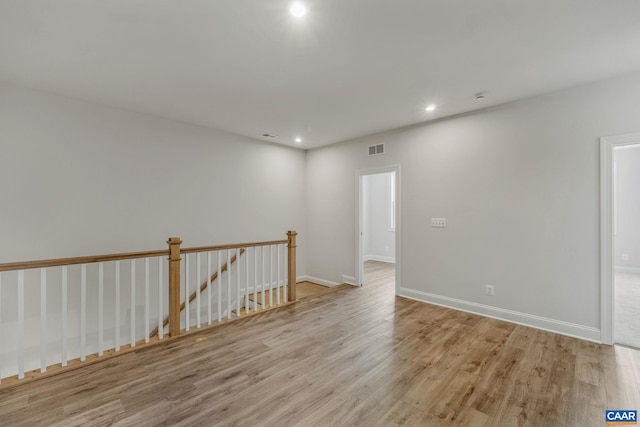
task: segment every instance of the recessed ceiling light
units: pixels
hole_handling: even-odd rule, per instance
[[[428,112],[432,112],[436,110],[436,106],[435,104],[431,104],[429,105],[424,109]]]
[[[300,143],[302,142],[302,138],[300,137],[296,137],[295,140],[296,143]]]
[[[305,6],[302,2],[298,1],[294,1],[291,5],[289,10],[292,15],[297,18],[301,18],[301,17],[305,16],[307,11]]]

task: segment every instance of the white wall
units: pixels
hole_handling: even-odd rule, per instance
[[[305,275],[305,152],[209,129],[98,105],[0,83],[0,263],[42,259],[159,249],[165,249],[168,236],[181,236],[185,247],[264,240],[285,239],[287,229],[299,231],[297,274]],[[17,345],[16,272],[2,274],[0,340],[0,363],[4,374],[18,372],[14,353]],[[39,366],[39,304],[28,303],[40,300],[39,271],[28,270],[25,275],[25,332],[26,370]],[[48,341],[49,361],[55,361],[60,349],[60,271],[49,268],[47,285]],[[69,326],[67,343],[70,357],[79,356],[80,292],[79,268],[71,267],[69,271]],[[87,271],[88,345],[92,352],[97,350],[97,266],[91,265]],[[113,265],[105,265],[105,341],[112,344],[114,327],[113,303],[115,299]],[[131,312],[128,281],[121,291],[121,344],[128,341],[127,331]],[[136,311],[139,321],[144,313],[143,265],[137,265]],[[152,326],[157,318],[157,295],[151,291]],[[123,263],[121,275],[129,278],[130,264]],[[152,263],[152,276],[158,268]],[[153,275],[151,283],[158,283]]]
[[[447,119],[387,132],[309,151],[307,155],[307,192],[308,274],[338,282],[343,275],[354,276],[355,206],[354,171],[400,164],[402,243],[400,294],[595,340],[599,339],[600,306],[599,267],[599,137],[640,131],[640,74],[637,73]],[[386,142],[386,155],[367,157],[367,145]],[[430,217],[446,217],[449,224],[446,229],[430,228]],[[495,297],[485,296],[485,284],[495,285]]]
[[[387,173],[368,175],[363,176],[363,225],[364,235],[363,240],[364,260],[375,260],[389,262],[395,262],[395,231],[390,229],[390,214],[391,210],[390,187],[390,177],[392,173]]]
[[[166,237],[179,235],[187,246],[279,239],[285,239],[288,228],[299,231],[298,271],[304,275],[305,261],[305,152],[209,129],[75,100],[0,83],[0,237],[0,262],[5,262],[166,248]]]
[[[616,227],[617,231],[614,240],[614,258],[616,268],[629,269],[640,271],[640,145],[632,148],[615,149],[614,154],[617,175],[616,184]],[[621,259],[623,254],[629,257],[625,260]]]

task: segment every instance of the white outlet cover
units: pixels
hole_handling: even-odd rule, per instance
[[[431,218],[431,227],[436,228],[446,228],[446,218]]]

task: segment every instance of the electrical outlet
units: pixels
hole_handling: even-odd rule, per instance
[[[446,218],[431,218],[431,227],[434,228],[446,228]]]
[[[492,285],[486,285],[485,291],[486,295],[490,296],[494,296],[494,286]]]
[[[629,257],[629,255],[627,254],[621,254],[621,260],[624,261],[628,261]]]

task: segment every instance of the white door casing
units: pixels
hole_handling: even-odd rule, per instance
[[[363,242],[363,177],[367,175],[371,175],[389,172],[395,172],[395,187],[396,205],[395,216],[396,220],[395,235],[395,292],[397,295],[401,282],[401,234],[401,201],[402,197],[401,192],[401,184],[400,165],[391,165],[385,167],[356,171],[355,176],[355,187],[356,191],[355,204],[356,210],[355,221],[356,225],[355,230],[355,241],[356,255],[355,277],[357,286],[362,286],[363,282],[363,259],[364,255]]]
[[[614,255],[613,251],[614,237],[614,174],[613,153],[615,148],[620,147],[640,144],[640,133],[605,137],[600,138],[600,235],[601,239],[600,250],[601,272],[601,343],[613,345],[614,337],[613,331],[614,309]]]

